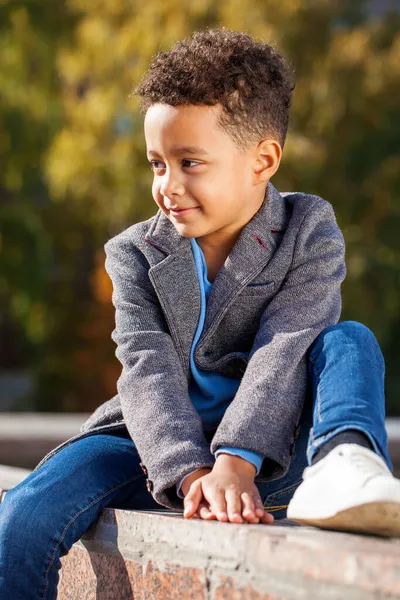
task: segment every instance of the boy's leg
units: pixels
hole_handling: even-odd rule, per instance
[[[311,347],[309,354],[310,379],[312,384],[314,401],[313,421],[307,453],[309,467],[304,472],[304,481],[296,491],[286,513],[290,519],[309,524],[335,529],[359,531],[396,535],[400,534],[400,482],[391,475],[392,465],[388,452],[388,441],[385,427],[384,360],[378,343],[372,332],[359,322],[347,321],[325,329]]]
[[[311,347],[309,355],[309,373],[315,400],[313,426],[307,451],[308,461],[310,465],[316,455],[325,454],[325,443],[333,448],[333,437],[342,432],[357,431],[367,438],[374,451],[382,457],[391,470],[392,466],[388,451],[388,440],[385,425],[385,406],[384,385],[385,365],[381,350],[373,333],[363,324],[352,321],[346,321],[325,329]]]
[[[139,465],[140,459],[135,447],[128,435],[96,434],[74,442],[58,452],[17,486],[9,491],[0,507],[0,598],[12,600],[52,600],[56,598],[61,556],[65,555],[71,547],[96,520],[104,507],[149,509],[160,508],[146,489],[144,475]]]

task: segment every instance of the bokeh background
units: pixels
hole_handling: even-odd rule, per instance
[[[120,368],[110,336],[114,325],[110,283],[104,269],[104,241],[128,226],[157,212],[151,196],[152,174],[146,159],[142,117],[130,92],[148,66],[152,55],[201,28],[223,24],[229,28],[243,30],[284,50],[296,70],[296,85],[289,132],[280,169],[272,181],[280,191],[301,191],[320,195],[332,203],[347,243],[348,274],[343,287],[343,319],[357,319],[370,327],[378,337],[387,362],[386,388],[388,415],[400,415],[400,6],[394,1],[337,0],[129,0],[0,0],[0,299],[0,411],[89,412],[115,393]]]

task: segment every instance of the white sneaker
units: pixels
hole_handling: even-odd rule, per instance
[[[287,510],[287,518],[303,524],[329,529],[378,534],[388,536],[400,536],[400,481],[393,476],[383,459],[371,450],[356,444],[343,443],[337,446],[322,459],[313,465],[306,468],[303,473],[303,481],[295,492]]]

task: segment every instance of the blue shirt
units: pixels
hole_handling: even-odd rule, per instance
[[[205,318],[207,300],[212,287],[207,276],[207,266],[204,255],[195,238],[190,238],[198,278],[200,286],[201,304],[200,317],[191,348],[190,362],[192,377],[189,386],[189,395],[202,420],[204,430],[216,429],[226,409],[235,395],[240,383],[239,379],[230,378],[219,373],[207,371],[197,367],[194,360],[194,350],[203,330]],[[248,450],[226,446],[221,446],[215,453],[216,458],[221,452],[238,455],[255,465],[257,475],[259,473],[263,459],[261,454]],[[183,498],[180,489],[183,478],[178,486],[178,495]]]

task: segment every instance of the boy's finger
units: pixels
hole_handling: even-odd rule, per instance
[[[261,517],[260,521],[262,524],[271,525],[274,521],[274,517],[272,514],[265,511],[264,510],[264,515]]]
[[[225,522],[229,520],[225,498],[225,494],[223,490],[213,490],[212,494],[206,498],[208,500],[210,507],[212,511],[215,515],[218,520]]]
[[[258,493],[257,495],[253,497],[255,508],[255,512],[257,517],[258,516],[260,518],[264,516],[265,511],[263,503]]]
[[[190,518],[196,512],[201,501],[203,496],[201,485],[197,480],[191,484],[188,494],[184,497],[184,518]]]
[[[255,509],[255,504],[253,499],[251,495],[247,492],[243,492],[241,495],[242,505],[242,515],[244,519],[250,523],[256,524],[259,522],[259,518],[256,514]]]
[[[242,505],[241,498],[239,494],[233,490],[227,490],[226,493],[227,509],[230,522],[238,523],[243,523],[242,510]]]
[[[204,502],[201,502],[199,506],[198,512],[201,518],[205,520],[216,520],[216,516],[210,508],[209,505]]]
[[[191,518],[196,519],[216,520],[216,517],[209,507],[208,503],[203,500],[199,504],[198,508]]]

